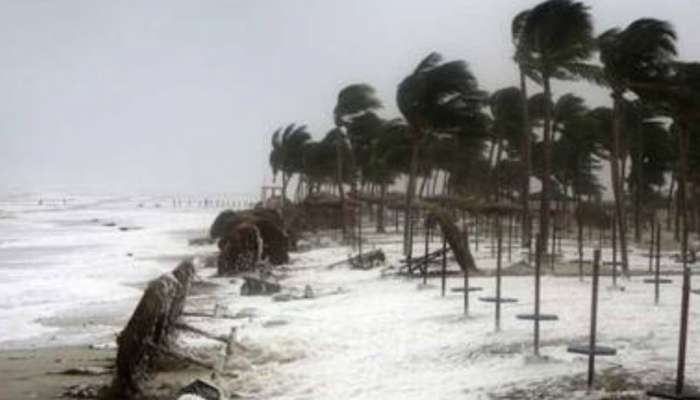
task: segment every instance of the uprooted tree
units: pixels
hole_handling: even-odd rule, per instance
[[[110,398],[127,398],[142,391],[142,384],[148,377],[157,358],[173,346],[175,327],[181,316],[195,270],[192,262],[184,261],[170,273],[162,275],[149,283],[143,295],[126,326],[117,339],[118,346],[115,375],[110,392]]]
[[[427,207],[427,217],[439,225],[444,235],[447,242],[452,250],[456,260],[462,270],[468,269],[474,271],[478,270],[468,245],[468,233],[464,232],[464,238],[456,225],[453,217],[446,209],[436,206],[431,205]]]

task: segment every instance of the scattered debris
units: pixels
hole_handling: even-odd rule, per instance
[[[212,383],[199,379],[198,379],[181,389],[178,395],[178,400],[192,399],[213,400],[223,400],[225,397],[221,389]]]
[[[278,283],[274,282],[258,277],[251,275],[246,275],[242,277],[245,282],[241,287],[240,292],[242,296],[259,295],[265,295],[274,293],[278,293],[281,289],[281,287]]]

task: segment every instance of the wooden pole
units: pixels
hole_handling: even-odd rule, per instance
[[[594,382],[596,345],[598,296],[598,288],[600,264],[600,249],[596,249],[594,254],[593,275],[591,306],[591,313],[589,345],[588,374],[587,386],[590,392]]]
[[[442,232],[442,261],[441,294],[443,298],[445,296],[446,284],[446,275],[447,253],[447,247],[446,238],[444,232]],[[464,268],[467,269],[469,268]]]
[[[428,261],[429,251],[429,244],[430,226],[428,225],[428,221],[426,217],[425,222],[425,257],[422,271],[423,279],[423,284],[427,284]]]
[[[539,357],[540,322],[538,317],[540,314],[540,298],[541,280],[540,278],[541,270],[542,247],[543,243],[541,231],[536,237],[535,248],[535,306],[534,316],[535,314],[534,327],[534,354]]]
[[[496,222],[497,248],[497,259],[496,282],[496,299],[495,322],[495,330],[500,332],[501,318],[501,280],[502,258],[502,231],[501,227],[500,218],[496,217]]]
[[[612,221],[612,257],[613,279],[613,286],[616,286],[616,282],[617,260],[617,231],[618,233],[616,219],[620,217],[614,214]]]
[[[509,214],[508,219],[508,225],[509,223],[508,232],[508,259],[509,263],[512,262],[512,248],[513,228],[514,220],[513,216]]]
[[[660,225],[656,230],[656,243],[655,266],[655,305],[659,305],[660,295],[660,229]]]
[[[654,252],[655,246],[654,248],[655,232],[655,225],[653,217],[650,222],[651,230],[650,238],[649,259],[649,273],[652,273],[653,269]]]

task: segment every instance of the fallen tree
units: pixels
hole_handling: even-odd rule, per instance
[[[469,243],[468,232],[464,232],[464,238],[455,224],[453,216],[448,213],[445,209],[435,206],[427,206],[428,212],[427,217],[439,225],[442,232],[454,255],[457,262],[462,270],[468,269],[472,271],[478,271],[473,257],[469,248]]]
[[[175,325],[181,316],[194,272],[194,267],[190,261],[182,262],[172,273],[162,275],[148,284],[138,304],[126,326],[117,339],[118,346],[115,376],[111,385],[110,395],[115,398],[127,398],[141,392],[141,383],[147,379],[155,361],[164,349],[168,352],[172,350],[174,340]]]

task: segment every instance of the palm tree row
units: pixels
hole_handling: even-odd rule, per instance
[[[382,104],[371,86],[363,83],[342,88],[333,111],[335,125],[321,141],[314,141],[302,126],[290,125],[275,132],[270,160],[274,172],[281,171],[283,192],[295,173],[310,193],[322,184],[334,184],[344,208],[346,185],[355,193],[369,187],[383,198],[388,188],[399,183],[405,184],[404,253],[412,254],[411,226],[414,197],[435,191],[440,175],[444,193],[494,200],[518,200],[522,206],[523,242],[528,244],[532,237],[530,179],[535,176],[541,183],[539,218],[540,250],[546,249],[555,189],[580,204],[583,198],[601,198],[602,189],[597,172],[605,161],[609,162],[616,223],[620,237],[623,272],[628,272],[627,236],[628,206],[633,204],[636,241],[640,240],[644,214],[658,203],[670,175],[672,184],[677,180],[678,208],[682,221],[683,250],[687,248],[688,218],[688,181],[700,188],[700,158],[689,133],[700,127],[700,64],[676,61],[676,34],[669,23],[649,18],[638,19],[624,28],[612,28],[595,37],[590,9],[581,2],[570,0],[547,0],[514,16],[511,33],[520,84],[486,93],[464,60],[445,61],[438,52],[429,54],[397,85],[396,102],[402,118],[384,119],[377,113]],[[563,80],[585,80],[610,90],[613,106],[592,108],[572,92],[555,98],[552,83]],[[541,88],[532,96],[528,92],[531,87]],[[383,231],[383,220],[377,227]]]

